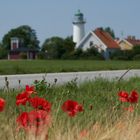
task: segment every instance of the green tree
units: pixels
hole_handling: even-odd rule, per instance
[[[140,54],[140,45],[137,45],[133,47],[133,51],[132,49],[134,55]]]
[[[134,46],[132,50],[133,56],[133,60],[140,60],[140,45],[135,45],[137,46]]]
[[[109,27],[105,27],[107,28],[102,29],[107,32],[111,35],[113,39],[115,39],[115,35],[114,30]]]
[[[71,37],[68,37],[65,39],[58,37],[53,37],[46,39],[42,46],[42,51],[48,52],[47,53],[48,58],[53,59],[67,59],[70,55],[71,52],[74,51],[74,46],[75,46],[73,42],[72,41]]]
[[[60,53],[64,52],[63,51],[62,49],[63,39],[59,37],[54,37],[46,39],[42,46],[42,51],[43,51],[47,52],[48,58],[53,59],[54,58],[55,59],[60,58]]]
[[[72,36],[69,36],[64,39],[64,44],[65,52],[62,56],[63,59],[68,59],[72,57],[70,56],[72,56],[75,49],[75,44],[72,40]]]
[[[10,43],[11,37],[17,37],[22,41],[22,45],[25,47],[30,48],[39,48],[39,42],[37,38],[35,30],[31,28],[31,27],[27,25],[22,25],[24,26],[20,26],[14,29],[12,29],[6,34],[4,36],[2,40],[3,47],[4,47],[8,50],[10,50]]]
[[[3,47],[2,43],[0,43],[0,59],[4,59],[7,58],[8,53],[6,49]]]
[[[73,53],[73,57],[71,58],[76,59],[81,59],[83,57],[83,53],[84,53],[82,49],[80,48],[79,48],[75,49],[75,51]]]

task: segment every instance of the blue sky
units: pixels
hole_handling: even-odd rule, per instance
[[[139,10],[140,4],[140,0],[1,0],[0,3],[0,41],[2,38],[10,29],[15,28],[21,25],[28,25],[35,29],[37,33],[38,39],[43,43],[45,39],[54,36],[66,37],[72,34],[72,23],[73,17],[75,12],[79,9],[84,13],[85,18],[87,22],[85,25],[86,33],[91,30],[93,30],[97,27],[105,27],[110,26],[115,32],[117,37],[122,37],[121,32],[123,32],[123,37],[126,37],[128,35],[134,35],[138,38],[140,38],[140,14]]]

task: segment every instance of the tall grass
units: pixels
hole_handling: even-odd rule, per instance
[[[118,81],[109,81],[101,79],[97,79],[94,81],[89,81],[79,85],[75,84],[77,83],[70,82],[62,86],[56,86],[48,87],[47,91],[43,93],[42,92],[38,93],[41,97],[45,97],[48,101],[52,103],[52,122],[48,132],[48,139],[51,140],[112,140],[140,140],[140,114],[139,116],[140,111],[139,102],[134,112],[123,111],[123,107],[128,105],[127,103],[121,104],[118,99],[117,93],[121,90],[125,90],[129,92],[134,89],[140,92],[140,78],[131,78],[130,80],[117,82]],[[0,123],[1,121],[0,130],[0,139],[3,140],[38,140],[44,140],[46,135],[47,129],[37,138],[30,134],[30,135],[25,134],[24,131],[16,132],[17,125],[16,127],[16,118],[19,113],[15,105],[15,98],[17,94],[22,91],[4,91],[0,90],[0,97],[6,98],[6,107],[4,111],[0,113]],[[84,112],[77,114],[77,116],[71,118],[61,110],[61,106],[66,99],[70,99],[80,102],[84,107]]]

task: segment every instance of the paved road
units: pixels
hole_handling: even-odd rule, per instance
[[[126,79],[131,78],[129,77],[134,77],[139,76],[140,78],[140,70],[131,70],[127,72],[127,70],[116,70],[114,71],[103,71],[85,72],[77,72],[61,73],[57,73],[39,74],[33,74],[15,75],[4,75],[0,76],[0,89],[5,87],[6,84],[5,77],[7,77],[9,82],[9,87],[12,88],[18,88],[19,86],[19,80],[21,81],[20,86],[23,87],[28,84],[30,85],[36,80],[43,80],[41,79],[46,78],[46,81],[52,84],[54,83],[54,79],[57,79],[57,84],[63,84],[72,80],[76,78],[77,78],[77,82],[80,83],[86,80],[94,80],[96,78],[104,78],[110,80],[114,79],[118,79],[125,73],[126,73],[123,78]]]

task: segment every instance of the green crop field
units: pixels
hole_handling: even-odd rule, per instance
[[[0,74],[18,74],[37,73],[44,73],[63,72],[71,72],[84,71],[88,71],[107,70],[113,70],[130,69],[140,69],[140,62],[138,61],[103,61],[85,60],[17,60],[19,61],[13,60],[10,61],[6,60],[1,60],[0,63]]]
[[[51,125],[47,131],[48,139],[44,139],[43,136],[38,138],[29,135],[29,133],[25,133],[22,130],[17,132],[17,126],[16,119],[21,111],[27,111],[31,108],[26,107],[25,109],[23,106],[17,107],[15,103],[16,101],[16,95],[23,90],[13,91],[6,91],[0,90],[0,96],[6,100],[6,106],[3,112],[0,112],[0,123],[1,121],[0,130],[0,139],[5,140],[9,139],[12,140],[94,140],[126,140],[124,139],[131,140],[138,140],[140,137],[139,129],[140,131],[140,109],[139,102],[131,104],[125,102],[123,103],[119,102],[118,92],[122,90],[130,93],[133,89],[140,93],[140,78],[132,78],[127,81],[112,81],[112,82],[106,80],[98,79],[94,80],[96,81],[91,81],[78,85],[76,83],[70,82],[64,85],[58,87],[54,85],[50,87],[47,87],[47,90],[38,92],[38,95],[48,100],[52,104],[51,113],[52,120],[51,121]],[[63,112],[61,107],[65,100],[72,100],[76,101],[82,105],[84,110],[83,112],[79,112],[76,116],[70,117],[64,112]],[[135,108],[133,112],[128,111],[123,108],[128,107],[131,105]]]

